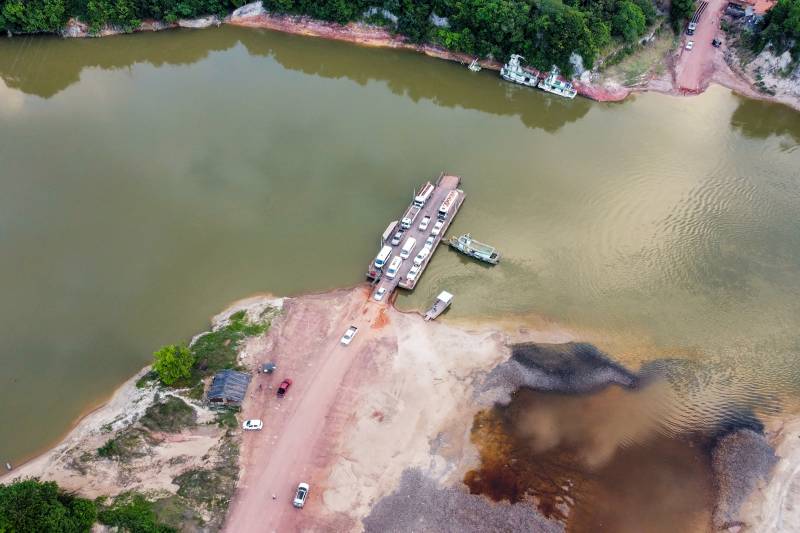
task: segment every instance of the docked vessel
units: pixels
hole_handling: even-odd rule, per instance
[[[478,59],[476,57],[470,64],[468,67],[469,71],[477,72],[481,71],[481,67],[478,63]]]
[[[438,296],[436,300],[429,310],[425,313],[425,320],[428,321],[435,319],[445,311],[450,305],[454,296],[446,291],[442,291]]]
[[[457,237],[450,237],[448,244],[453,248],[467,255],[491,264],[497,264],[500,259],[500,253],[493,247],[475,240],[468,233]]]
[[[563,97],[571,99],[576,96],[577,92],[570,82],[559,79],[560,70],[554,65],[548,76],[543,79],[538,85],[539,88],[547,92],[559,95]]]
[[[536,87],[538,79],[536,75],[526,70],[522,67],[521,60],[525,60],[523,56],[515,54],[511,54],[508,62],[500,69],[500,74],[503,79],[529,87]]]

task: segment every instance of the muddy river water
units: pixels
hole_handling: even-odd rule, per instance
[[[800,115],[784,107],[747,100],[717,87],[694,99],[642,94],[618,105],[564,100],[503,83],[492,72],[471,73],[461,66],[404,52],[372,49],[257,30],[225,28],[91,39],[17,38],[0,40],[0,351],[0,460],[16,462],[42,450],[148,360],[158,345],[187,339],[229,301],[260,291],[288,295],[359,283],[387,222],[400,214],[415,186],[444,170],[462,176],[467,198],[451,232],[468,232],[502,250],[504,262],[492,269],[440,248],[413,295],[398,298],[400,308],[424,307],[443,288],[456,294],[449,320],[517,316],[540,325],[552,322],[569,327],[634,367],[652,358],[684,359],[688,401],[675,415],[679,427],[711,416],[733,397],[769,417],[800,392]]]

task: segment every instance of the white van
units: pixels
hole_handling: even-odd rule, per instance
[[[395,278],[402,263],[402,259],[396,256],[392,260],[385,274],[387,278],[391,279]]]
[[[416,244],[416,239],[412,237],[408,237],[405,242],[400,253],[400,257],[403,259],[407,259],[410,255],[414,249]]]
[[[392,250],[392,246],[383,246],[376,258],[374,262],[375,269],[381,269],[384,265],[388,259],[391,254]]]
[[[414,259],[413,262],[414,265],[421,265],[423,261],[427,258],[432,248],[424,247]]]

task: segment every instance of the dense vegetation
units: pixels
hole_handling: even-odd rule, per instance
[[[63,491],[53,482],[41,482],[36,479],[28,479],[0,486],[0,532],[16,532],[39,531],[73,533],[89,531],[97,516],[96,504],[92,501],[76,497]]]
[[[398,17],[394,30],[416,42],[434,41],[454,50],[482,56],[491,55],[501,59],[513,52],[524,54],[535,66],[546,68],[555,63],[567,70],[571,69],[569,58],[573,52],[579,53],[587,66],[592,64],[600,51],[615,39],[627,43],[633,42],[644,33],[646,26],[654,21],[657,14],[652,0],[383,0],[264,0],[265,7],[271,11],[305,15],[341,23],[360,19],[369,7],[379,7]],[[96,30],[106,23],[129,29],[136,27],[143,19],[155,19],[169,22],[209,14],[224,14],[244,3],[244,0],[0,0],[0,27],[15,32],[54,32],[59,30],[69,17],[76,16],[90,24]],[[437,27],[432,20],[432,14],[447,19],[449,25]]]
[[[776,4],[765,16],[760,26],[760,31],[755,41],[757,51],[761,51],[768,44],[772,44],[777,54],[781,54],[787,50],[790,50],[795,60],[800,60],[800,0],[779,0]]]

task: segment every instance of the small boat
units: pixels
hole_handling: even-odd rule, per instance
[[[507,81],[508,81],[530,87],[536,87],[538,79],[536,75],[526,70],[522,66],[521,61],[525,59],[523,56],[516,54],[512,54],[510,57],[508,62],[501,68],[500,73],[501,77]]]
[[[468,67],[469,70],[473,72],[477,72],[481,71],[481,67],[478,63],[478,58],[475,58],[470,64]]]
[[[554,65],[548,76],[541,81],[538,85],[539,88],[547,92],[559,95],[571,99],[576,96],[577,92],[570,82],[567,82],[559,79],[560,72],[558,68]]]
[[[438,296],[436,300],[429,310],[425,313],[425,320],[428,321],[435,319],[445,311],[450,305],[454,296],[446,291],[442,291]]]
[[[493,247],[475,240],[474,240],[469,233],[456,237],[451,237],[448,241],[449,246],[457,250],[466,255],[491,264],[498,264],[500,259],[500,253]]]

